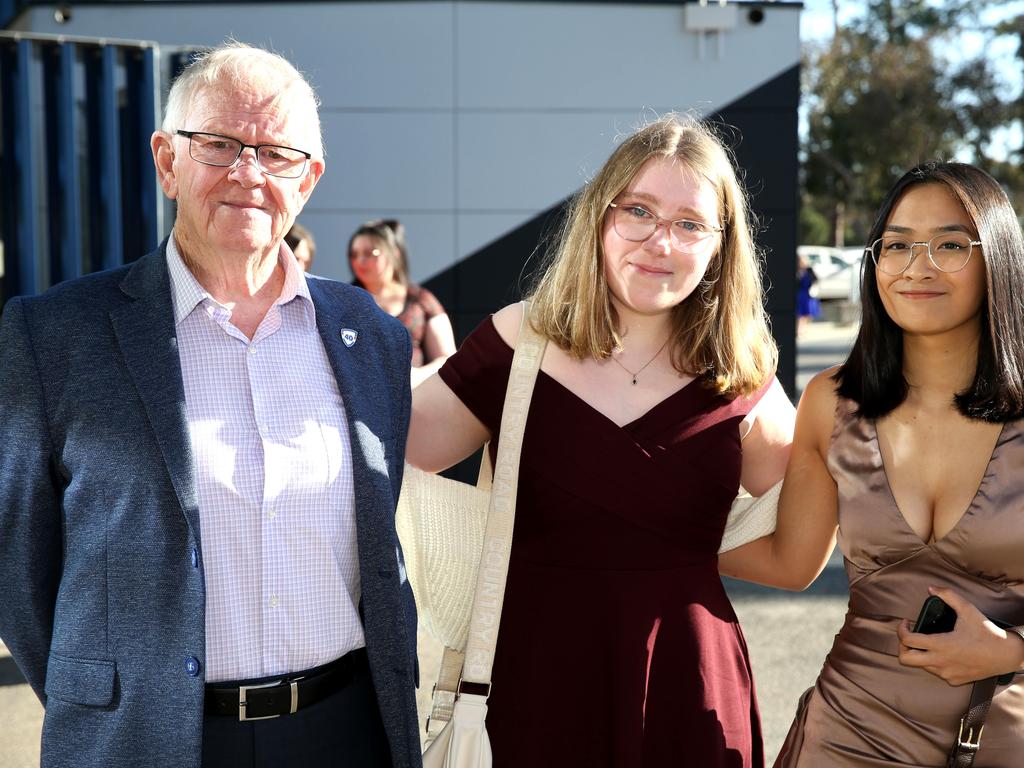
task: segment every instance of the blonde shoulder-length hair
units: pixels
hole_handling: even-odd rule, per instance
[[[728,151],[710,128],[695,119],[672,113],[652,122],[622,142],[594,178],[574,199],[548,256],[549,261],[531,293],[530,323],[541,333],[575,358],[605,359],[623,343],[604,270],[602,224],[610,205],[647,161],[653,158],[673,158],[714,185],[723,229],[719,245],[697,290],[673,309],[672,363],[678,371],[696,376],[709,388],[727,397],[752,394],[775,373],[778,351],[767,325],[758,255],[754,244],[746,197],[739,183]]]

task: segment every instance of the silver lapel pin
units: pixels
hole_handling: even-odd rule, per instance
[[[349,328],[343,328],[340,332],[341,338],[346,347],[352,348],[356,342],[358,335],[357,331]]]

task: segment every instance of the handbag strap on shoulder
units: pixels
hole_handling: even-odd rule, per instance
[[[465,653],[446,646],[434,691],[432,712],[427,719],[427,740],[436,736],[450,719],[460,690],[485,696],[489,693],[491,672],[504,594],[514,521],[521,446],[532,393],[547,342],[529,323],[529,303],[523,301],[523,317],[507,384],[499,436],[497,463],[493,476],[496,482],[492,486],[488,445],[485,444],[478,486],[492,491],[482,551],[488,555],[486,565],[482,562],[479,569]]]
[[[529,324],[529,303],[523,301],[523,317],[508,380],[499,434],[498,450],[488,516],[484,537],[483,557],[479,568],[462,673],[463,687],[468,683],[489,687],[494,654],[504,595],[513,533],[522,442],[534,386],[547,341]]]

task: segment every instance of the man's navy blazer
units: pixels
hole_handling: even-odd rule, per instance
[[[58,285],[41,296],[9,300],[0,325],[0,635],[45,707],[41,765],[116,768],[135,766],[197,767],[200,763],[204,700],[205,597],[200,520],[165,252],[164,246],[130,265]],[[417,677],[415,608],[394,523],[411,403],[409,334],[399,322],[379,310],[367,292],[338,282],[308,278],[317,323],[344,402],[351,440],[363,623],[371,671],[395,767],[421,764],[414,693]],[[339,334],[343,327],[357,331],[357,343],[347,347]]]

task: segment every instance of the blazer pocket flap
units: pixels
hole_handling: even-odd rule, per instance
[[[113,699],[116,664],[112,661],[74,659],[51,654],[49,658],[45,686],[46,694],[60,700],[81,705],[100,707],[109,706]]]

